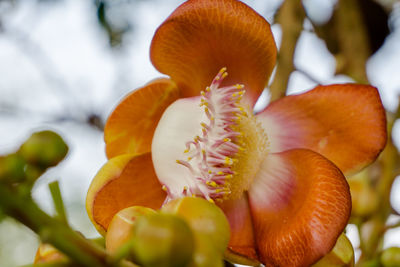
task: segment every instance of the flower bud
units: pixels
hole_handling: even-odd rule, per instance
[[[381,255],[380,259],[381,263],[384,267],[396,267],[400,266],[400,247],[391,247],[386,249],[385,249]]]
[[[66,256],[55,248],[49,244],[43,243],[41,244],[40,244],[36,254],[34,262],[35,264],[40,263],[58,263],[67,262],[68,260]]]
[[[169,214],[158,214],[151,214],[138,218],[135,224],[132,239],[132,251],[135,262],[145,267],[154,267],[158,266],[171,267],[187,266],[192,258],[194,247],[194,239],[193,234],[187,223],[182,219],[180,217]]]
[[[185,198],[176,199],[171,201],[162,207],[162,212],[177,214],[186,220],[196,235],[201,234],[208,237],[216,250],[222,254],[225,252],[230,238],[230,226],[222,210],[217,206],[202,198],[192,197],[183,197]]]
[[[311,266],[316,267],[354,267],[354,251],[351,243],[347,237],[343,232],[339,237],[333,249],[321,259],[316,263]]]
[[[128,243],[131,239],[133,235],[133,229],[137,218],[144,215],[151,214],[155,214],[156,212],[149,208],[138,206],[133,206],[124,209],[118,212],[113,218],[109,225],[106,236],[106,249],[110,254],[114,254],[124,245]]]
[[[189,267],[224,267],[223,258],[223,254],[216,250],[210,240],[209,236],[202,234],[195,234],[195,249],[191,263],[190,262]]]
[[[41,166],[42,168],[46,168],[54,166],[58,164],[66,155],[68,151],[68,148],[63,139],[57,134],[51,131],[40,131],[32,134],[29,138],[19,149],[18,154],[22,156],[28,163]]]
[[[16,154],[11,154],[4,156],[0,156],[0,180],[6,180],[12,182],[20,182],[24,180],[25,178],[25,173],[24,168],[25,170],[26,163],[23,159],[23,158]]]
[[[379,201],[377,192],[373,189],[371,185],[368,177],[366,171],[363,171],[347,180],[349,184],[352,198],[352,216],[358,216],[363,217],[368,216],[375,212],[378,207]]]

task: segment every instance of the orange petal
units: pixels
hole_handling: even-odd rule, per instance
[[[272,152],[279,152],[295,148],[307,148],[322,154],[337,165],[346,174],[357,171],[373,161],[385,146],[386,142],[386,122],[385,113],[377,89],[367,85],[345,84],[338,85],[320,86],[304,94],[288,96],[272,103],[261,113],[256,115],[263,125],[270,140]]]
[[[164,110],[174,101],[179,98],[179,91],[174,82],[168,79],[158,79],[136,90],[131,93],[124,98],[115,109],[108,119],[104,131],[104,137],[106,144],[106,151],[108,158],[127,153],[132,153],[137,154],[151,151],[151,142],[155,128]]]
[[[241,2],[232,0],[189,0],[177,8],[156,31],[151,47],[151,61],[159,71],[168,75],[177,83],[184,97],[197,95],[209,85],[215,76],[222,67],[227,67],[229,75],[223,83],[227,85],[237,83],[244,84],[247,89],[247,98],[253,105],[266,84],[274,66],[276,58],[276,46],[271,32],[269,23],[252,9]]]
[[[236,263],[248,265],[257,265],[258,259],[253,230],[253,224],[251,218],[247,196],[244,193],[242,199],[232,200],[228,200],[221,203],[217,203],[219,207],[223,210],[230,224],[231,235],[227,251],[225,256],[229,260]]]
[[[99,171],[93,180],[89,188],[86,201],[86,207],[90,218],[99,232],[104,235],[112,218],[118,211],[131,206],[144,206],[155,209],[160,208],[166,196],[155,174],[152,163],[150,153],[139,155],[127,154],[115,157],[108,161]]]
[[[259,254],[261,261],[268,266],[309,266],[331,250],[335,244],[338,237],[346,225],[350,215],[351,207],[351,199],[348,185],[343,175],[335,165],[317,153],[303,149],[297,149],[268,155],[265,159],[249,191],[249,200],[251,213],[254,223],[255,235]]]

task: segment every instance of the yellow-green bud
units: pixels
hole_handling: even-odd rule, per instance
[[[135,224],[132,240],[132,251],[135,262],[144,267],[175,267],[186,266],[192,258],[194,247],[194,237],[192,232],[187,223],[179,217],[171,214],[161,214],[157,213],[144,216],[138,218]]]
[[[396,267],[400,266],[400,247],[391,247],[386,249],[385,249],[381,255],[380,259],[381,263],[384,267]]]
[[[40,244],[38,249],[36,253],[34,262],[35,264],[40,263],[64,263],[68,261],[68,259],[65,255],[49,244],[41,243],[43,244]]]
[[[219,251],[215,249],[209,237],[205,235],[201,234],[195,234],[195,249],[191,263],[190,262],[189,267],[224,267],[223,256]]]
[[[22,156],[28,163],[38,165],[42,167],[42,168],[46,168],[57,165],[66,155],[68,151],[68,147],[63,140],[59,135],[51,131],[40,131],[32,134],[30,138],[19,148],[18,154]]]
[[[202,198],[192,197],[183,197],[185,198],[176,199],[171,201],[162,207],[162,212],[176,214],[184,218],[188,223],[196,235],[197,234],[201,234],[208,237],[216,250],[222,254],[225,252],[230,238],[230,226],[222,210],[217,206]]]
[[[107,231],[105,245],[106,245],[106,249],[110,254],[114,254],[125,245],[129,243],[133,235],[133,230],[136,219],[144,215],[153,214],[157,213],[155,211],[149,208],[138,206],[131,206],[133,207],[126,208],[120,211],[115,215],[110,223]]]
[[[0,180],[6,180],[14,182],[20,182],[24,180],[25,178],[25,173],[24,169],[26,165],[26,163],[23,159],[23,158],[16,154],[11,154],[9,155],[0,157]]]
[[[369,181],[364,177],[355,177],[347,180],[349,184],[352,198],[352,216],[359,216],[364,217],[369,215],[375,212],[378,207],[379,202],[377,193],[372,187]]]
[[[333,249],[321,259],[316,263],[311,266],[316,267],[354,267],[354,250],[351,243],[347,237],[343,232],[339,237]]]

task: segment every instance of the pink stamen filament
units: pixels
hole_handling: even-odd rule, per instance
[[[191,141],[185,143],[186,148],[185,153],[189,153],[188,161],[182,160],[177,160],[178,163],[186,167],[190,172],[192,177],[187,186],[184,187],[181,194],[186,195],[196,193],[201,195],[209,200],[222,198],[230,193],[229,185],[229,181],[234,174],[230,167],[236,162],[235,155],[241,148],[236,142],[241,133],[234,131],[231,126],[236,125],[241,116],[246,116],[244,110],[238,104],[244,93],[243,89],[243,85],[238,85],[219,88],[222,81],[227,75],[226,68],[223,68],[214,79],[211,84],[205,91],[201,92],[202,96],[200,106],[204,106],[204,111],[209,121],[208,123],[201,122],[202,132],[202,136],[197,136]],[[170,198],[175,198],[171,194],[167,187],[167,192]]]

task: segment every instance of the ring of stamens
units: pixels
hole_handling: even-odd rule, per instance
[[[245,92],[240,84],[220,88],[221,82],[228,74],[223,67],[206,90],[201,92],[200,106],[204,107],[208,122],[201,122],[202,135],[194,137],[191,141],[186,142],[186,148],[184,152],[188,157],[184,160],[179,158],[176,162],[186,167],[194,180],[187,184],[193,185],[182,188],[182,196],[188,196],[200,195],[212,202],[216,200],[235,199],[240,197],[244,191],[248,189],[257,171],[262,160],[267,152],[268,144],[268,138],[260,124],[256,122],[254,115],[248,112],[246,107],[242,105],[241,100]],[[162,186],[165,191],[169,192],[168,187]]]

